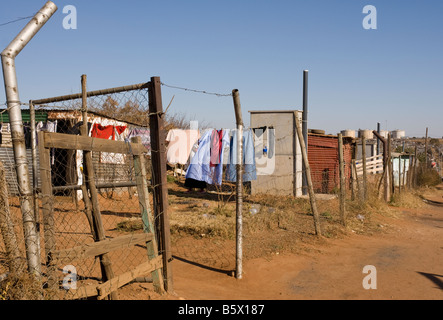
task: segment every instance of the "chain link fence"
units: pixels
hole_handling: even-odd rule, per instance
[[[75,275],[77,288],[85,288],[103,282],[103,267],[98,257],[83,259],[51,266],[46,264],[47,258],[45,254],[48,250],[59,251],[94,243],[94,236],[83,195],[84,175],[83,150],[50,148],[49,159],[53,197],[51,201],[54,217],[54,247],[48,248],[44,232],[44,196],[42,192],[41,171],[45,170],[37,151],[33,157],[32,147],[34,138],[36,151],[40,148],[37,133],[42,131],[81,136],[82,118],[82,99],[79,94],[59,97],[37,100],[24,105],[22,115],[28,156],[29,172],[35,196],[36,210],[35,224],[37,228],[42,280],[44,288],[49,285],[50,268],[55,267],[55,280],[59,287],[63,287],[66,276]],[[156,171],[152,169],[151,151],[149,119],[149,93],[147,84],[88,92],[87,99],[88,135],[92,137],[129,142],[132,137],[140,137],[143,144],[149,151],[145,156],[148,181],[152,182]],[[100,211],[106,239],[113,239],[121,236],[142,233],[145,225],[141,216],[136,184],[136,173],[131,155],[92,151],[92,157]],[[199,233],[181,228],[180,224],[189,215],[172,207],[169,211],[171,218],[171,247],[173,258],[179,260],[209,268],[228,272],[235,268],[235,239],[224,235],[213,237],[207,230]],[[5,207],[9,207],[11,222],[1,224],[3,240],[0,247],[0,280],[7,278],[11,252],[6,249],[8,226],[13,224],[22,270],[26,269],[25,244],[23,237],[23,225],[11,138],[7,126],[2,125],[3,139],[0,152],[7,182]],[[114,276],[122,275],[147,260],[147,248],[143,243],[108,253]],[[207,224],[203,229],[210,230],[213,214],[207,214],[199,221],[193,221],[192,230]],[[216,194],[222,190],[212,190],[211,203],[220,208],[220,197]],[[155,186],[149,188],[151,208],[155,206]],[[183,193],[180,201],[189,203],[193,201],[189,194]],[[68,299],[67,291],[61,290],[55,298]],[[30,111],[26,107],[35,108],[35,124],[31,120]],[[177,196],[175,190],[169,190],[171,205]],[[235,233],[235,224],[229,224],[229,235]],[[7,112],[2,112],[2,122],[7,123]],[[153,282],[149,276],[135,280]],[[154,217],[156,226],[160,223],[158,214]],[[35,139],[31,132],[34,126],[36,134]],[[10,291],[9,297],[14,297]]]
[[[176,175],[173,167],[168,168],[168,212],[171,236],[170,240],[172,257],[177,260],[212,270],[230,274],[236,269],[236,224],[235,183],[224,180],[221,186],[209,185],[206,193],[189,192],[184,184],[184,176]],[[133,137],[140,137],[148,152],[145,156],[148,182],[159,181],[150,157],[157,152],[157,146],[152,150],[149,103],[151,98],[148,84],[87,92],[88,136],[127,142]],[[92,159],[100,213],[106,240],[143,233],[146,226],[141,216],[139,198],[136,184],[137,176],[131,153],[127,154],[92,151]],[[55,248],[49,249],[59,251],[94,243],[94,232],[83,195],[84,175],[83,150],[50,148],[48,162],[50,166],[55,235]],[[80,135],[83,124],[82,95],[69,95],[60,97],[30,101],[29,106],[35,108],[35,123],[31,124],[31,118],[26,108],[22,112],[28,151],[29,168],[40,214],[36,218],[39,234],[40,257],[44,282],[48,281],[49,267],[45,264],[48,247],[43,230],[44,218],[42,214],[45,200],[42,191],[41,171],[45,169],[38,156],[34,157],[32,153],[32,126],[38,132],[42,131],[66,134],[73,136]],[[245,257],[258,257],[261,251],[275,251],[288,238],[281,235],[280,230],[292,230],[294,239],[301,235],[300,225],[305,225],[310,228],[311,220],[304,214],[295,217],[290,213],[293,205],[298,205],[306,212],[306,203],[289,199],[273,202],[269,197],[250,194],[251,186],[245,183],[245,202],[243,208]],[[319,193],[332,193],[338,184],[338,164],[337,139],[330,136],[317,136],[311,135],[309,148],[315,191]],[[103,264],[98,256],[67,263],[59,263],[55,266],[56,280],[60,287],[73,266],[77,277],[78,287],[88,287],[103,281]],[[11,142],[6,139],[0,148],[8,182],[9,204],[21,253],[24,252],[24,241],[20,240],[23,230],[17,230],[22,226],[18,188],[14,173],[14,162]],[[143,243],[134,246],[109,252],[109,258],[114,275],[118,276],[130,271],[147,260],[147,247]],[[158,228],[161,212],[155,209],[157,196],[155,192],[157,185],[151,183],[149,204],[153,208],[155,224]],[[7,252],[3,241],[1,245],[0,275],[7,273]],[[346,172],[350,173],[351,146],[349,142],[345,147]],[[21,254],[21,261],[26,262],[25,255]],[[148,277],[144,277],[143,281],[153,281]],[[329,168],[328,176],[323,172]],[[167,122],[164,127],[172,128]],[[37,149],[40,142],[36,137]],[[58,298],[71,298],[63,295]]]

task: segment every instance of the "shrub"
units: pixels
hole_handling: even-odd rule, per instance
[[[417,181],[418,186],[435,186],[441,183],[443,181],[442,180],[439,174],[436,170],[428,168],[421,168],[421,170],[418,170]]]

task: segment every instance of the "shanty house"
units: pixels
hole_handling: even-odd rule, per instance
[[[93,137],[117,140],[127,140],[134,136],[141,136],[145,146],[149,149],[150,145],[150,133],[148,128],[141,127],[136,124],[112,118],[96,112],[88,112],[88,121],[89,135]],[[53,187],[81,184],[82,152],[73,150],[51,149],[51,169]],[[78,110],[42,109],[35,112],[37,131],[43,130],[60,133],[79,135],[82,122],[82,114]],[[96,179],[96,183],[129,181],[132,174],[130,159],[120,154],[112,154],[101,152],[93,152],[93,160]],[[8,182],[8,189],[11,194],[18,194],[18,187],[16,177],[8,113],[4,110],[0,110],[1,135],[0,152],[0,159],[4,165]],[[29,110],[22,110],[22,116],[24,128],[30,177],[33,182],[32,163],[30,114]],[[36,177],[40,177],[38,171]]]

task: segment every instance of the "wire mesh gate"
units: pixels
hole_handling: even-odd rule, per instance
[[[67,262],[70,255],[90,249],[95,240],[107,241],[106,246],[112,248],[111,252],[96,249],[97,245],[93,245],[92,256],[82,255],[81,264],[76,264],[77,279],[86,284],[101,281],[100,286],[86,286],[73,297],[84,297],[95,294],[102,298],[118,287],[148,273],[148,269],[163,267],[161,273],[155,271],[152,280],[155,288],[172,289],[172,277],[168,265],[171,260],[166,212],[168,208],[161,205],[167,194],[163,188],[166,184],[166,176],[162,176],[162,172],[154,168],[161,157],[156,156],[161,152],[162,104],[156,97],[159,93],[159,78],[152,78],[151,82],[135,85],[88,92],[83,88],[83,93],[53,98],[31,101],[30,108],[46,114],[46,124],[36,123],[37,129],[53,132],[39,132],[38,142],[40,167],[38,171],[34,158],[34,191],[41,198],[44,230],[54,228],[54,234],[44,234],[45,257],[49,287],[56,287],[64,271],[65,278],[67,271],[58,264]],[[81,150],[86,148],[92,159],[88,174],[94,173],[93,178],[88,180],[87,162]],[[158,235],[158,246],[150,236],[143,235],[143,231]],[[148,223],[147,216],[151,207],[153,207],[152,223]],[[147,181],[152,181],[150,197],[147,191]],[[146,262],[146,248],[152,263]],[[48,213],[50,209],[54,213],[52,222]],[[107,143],[117,143],[117,147],[112,147]],[[100,212],[96,217],[91,214],[95,211]],[[96,189],[95,200],[91,189]],[[90,137],[85,137],[82,127]],[[101,236],[96,226],[101,226]],[[93,183],[93,188],[84,189]],[[88,203],[88,194],[93,201]],[[158,253],[161,258],[154,258]]]
[[[158,270],[162,267],[161,256],[158,256],[157,246],[150,207],[143,153],[144,148],[140,142],[128,144],[110,140],[98,141],[93,138],[45,132],[40,132],[39,137],[39,148],[45,252],[47,257],[47,263],[48,287],[57,287],[58,278],[57,270],[66,270],[62,263],[75,263],[76,273],[80,272],[82,280],[89,280],[93,277],[100,278],[100,273],[96,262],[99,261],[102,283],[96,286],[88,286],[75,284],[75,292],[68,291],[73,298],[81,298],[98,295],[98,299],[102,299],[138,276],[143,276],[152,271],[155,285],[158,291],[163,291],[163,282],[161,274]],[[137,188],[137,196],[145,232],[141,234],[130,233],[116,234],[106,237],[105,231],[100,212],[100,205],[94,197],[95,187],[92,182],[93,177],[89,171],[85,176],[85,182],[82,186],[83,206],[84,216],[76,214],[77,222],[77,231],[71,235],[67,243],[65,234],[55,230],[67,230],[72,226],[66,214],[56,211],[61,208],[54,207],[54,198],[52,190],[50,164],[50,148],[73,150],[89,150],[111,152],[133,156],[134,169]],[[123,263],[118,263],[122,259],[121,254],[139,256],[139,261],[129,261],[125,258]],[[149,260],[142,253],[143,245],[147,248]],[[92,234],[92,240],[96,242],[91,244],[90,237],[82,239],[88,233]],[[115,266],[121,271],[120,275],[114,275]],[[56,249],[57,244],[61,247],[66,249]],[[86,160],[86,169],[90,169]],[[118,251],[117,256],[110,257]],[[125,273],[124,268],[128,269]]]

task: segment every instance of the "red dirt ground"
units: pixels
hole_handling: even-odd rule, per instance
[[[207,299],[220,300],[270,300],[321,300],[325,299],[342,300],[348,299],[357,300],[394,300],[398,299],[431,300],[443,300],[443,206],[426,206],[422,208],[414,209],[397,208],[397,217],[378,216],[378,223],[384,226],[384,231],[371,236],[354,234],[351,230],[343,239],[329,239],[301,254],[275,254],[269,258],[252,259],[245,262],[243,279],[239,280],[231,276],[205,269],[177,260],[173,261],[174,285],[175,295],[160,298],[170,299],[203,300]],[[363,289],[363,280],[367,274],[362,273],[364,265],[372,265],[376,267],[377,275],[377,289]],[[427,197],[432,200],[443,202],[441,188]]]

